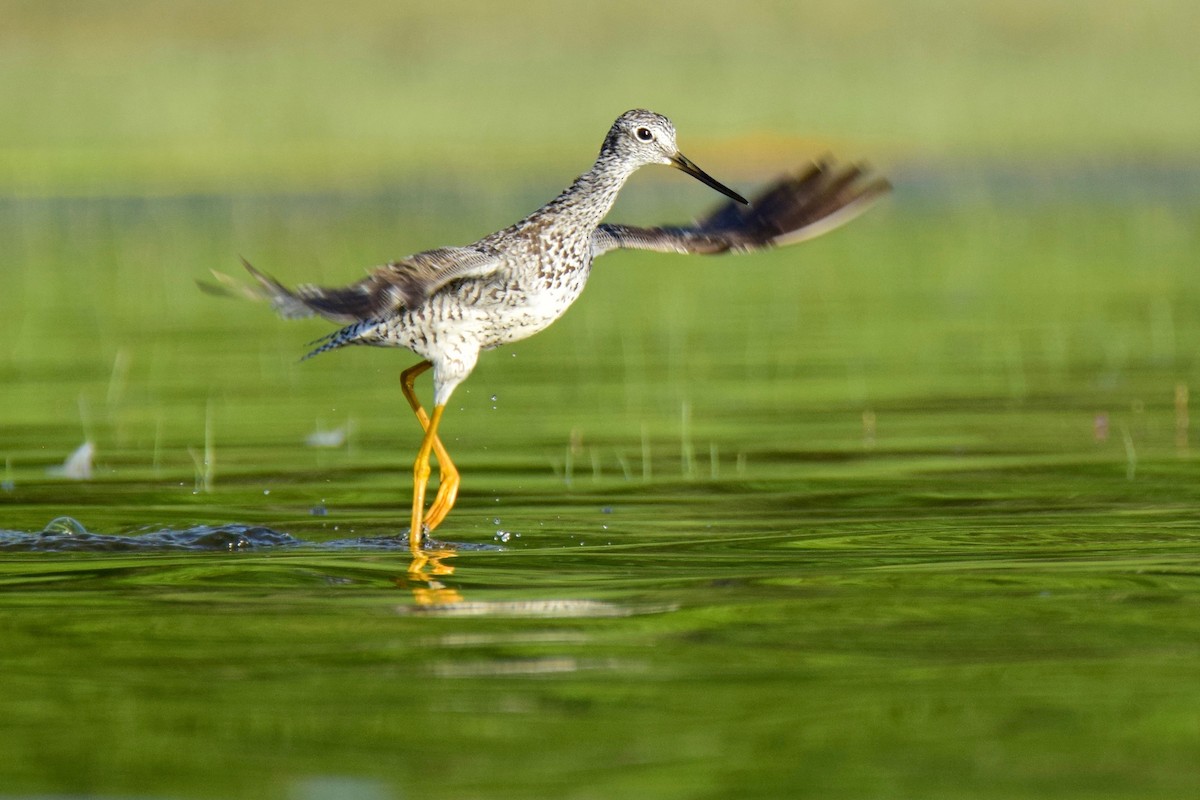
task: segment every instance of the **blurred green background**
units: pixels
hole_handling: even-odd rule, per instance
[[[0,94],[7,110],[0,131],[0,189],[23,194],[230,191],[388,186],[417,174],[486,181],[519,175],[562,179],[585,167],[610,120],[628,107],[647,106],[674,118],[687,152],[728,169],[765,172],[827,147],[888,162],[983,158],[1046,162],[1106,159],[1193,159],[1200,134],[1193,49],[1200,12],[1189,0],[1153,0],[1148,3],[999,0],[968,2],[857,0],[836,3],[520,2],[499,6],[468,0],[440,2],[235,2],[231,0],[6,2],[0,4]]]

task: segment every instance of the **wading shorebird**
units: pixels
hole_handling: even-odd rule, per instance
[[[481,352],[527,338],[556,321],[582,292],[595,257],[620,248],[699,254],[752,251],[811,239],[854,218],[890,188],[885,179],[868,177],[861,166],[839,168],[822,160],[797,173],[781,177],[750,202],[700,169],[677,149],[675,126],[666,117],[646,110],[631,110],[621,115],[608,131],[594,165],[554,199],[517,223],[468,245],[428,250],[379,267],[359,282],[335,289],[303,284],[292,290],[243,261],[257,285],[246,288],[224,274],[213,272],[221,283],[268,302],[285,318],[319,316],[345,326],[325,338],[306,358],[351,344],[407,348],[424,359],[401,373],[401,388],[424,432],[415,461],[409,547],[418,556],[424,534],[440,525],[455,503],[461,479],[438,433],[447,401],[457,386],[469,376]],[[679,169],[732,199],[690,226],[645,228],[602,223],[624,183],[641,166],[661,163]],[[427,415],[414,390],[415,378],[433,368],[433,412]],[[436,495],[426,511],[431,454],[436,456],[440,475]]]

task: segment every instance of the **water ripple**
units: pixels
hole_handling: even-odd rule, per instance
[[[312,548],[342,550],[408,550],[407,536],[363,537],[322,542],[310,542],[267,527],[233,523],[215,526],[201,525],[179,529],[167,528],[131,535],[93,533],[77,520],[66,516],[53,519],[44,530],[36,532],[0,530],[0,552],[84,552],[245,551],[272,548]],[[438,542],[429,542],[439,547],[461,550],[502,549],[492,545],[462,544]]]

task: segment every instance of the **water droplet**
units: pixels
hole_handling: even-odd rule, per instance
[[[269,495],[270,493],[270,489],[264,489],[263,492],[264,495]]]
[[[71,536],[84,536],[88,533],[83,524],[71,517],[67,516],[62,516],[54,519],[46,525],[43,533],[64,535]]]
[[[501,522],[500,518],[496,517],[492,521],[494,525],[498,526],[502,523]]]

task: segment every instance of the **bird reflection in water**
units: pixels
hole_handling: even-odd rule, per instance
[[[405,574],[394,579],[399,588],[406,588],[412,591],[415,603],[419,606],[436,606],[463,602],[464,598],[459,590],[443,583],[440,578],[454,574],[455,567],[446,561],[456,556],[457,551],[450,549],[417,550]]]

